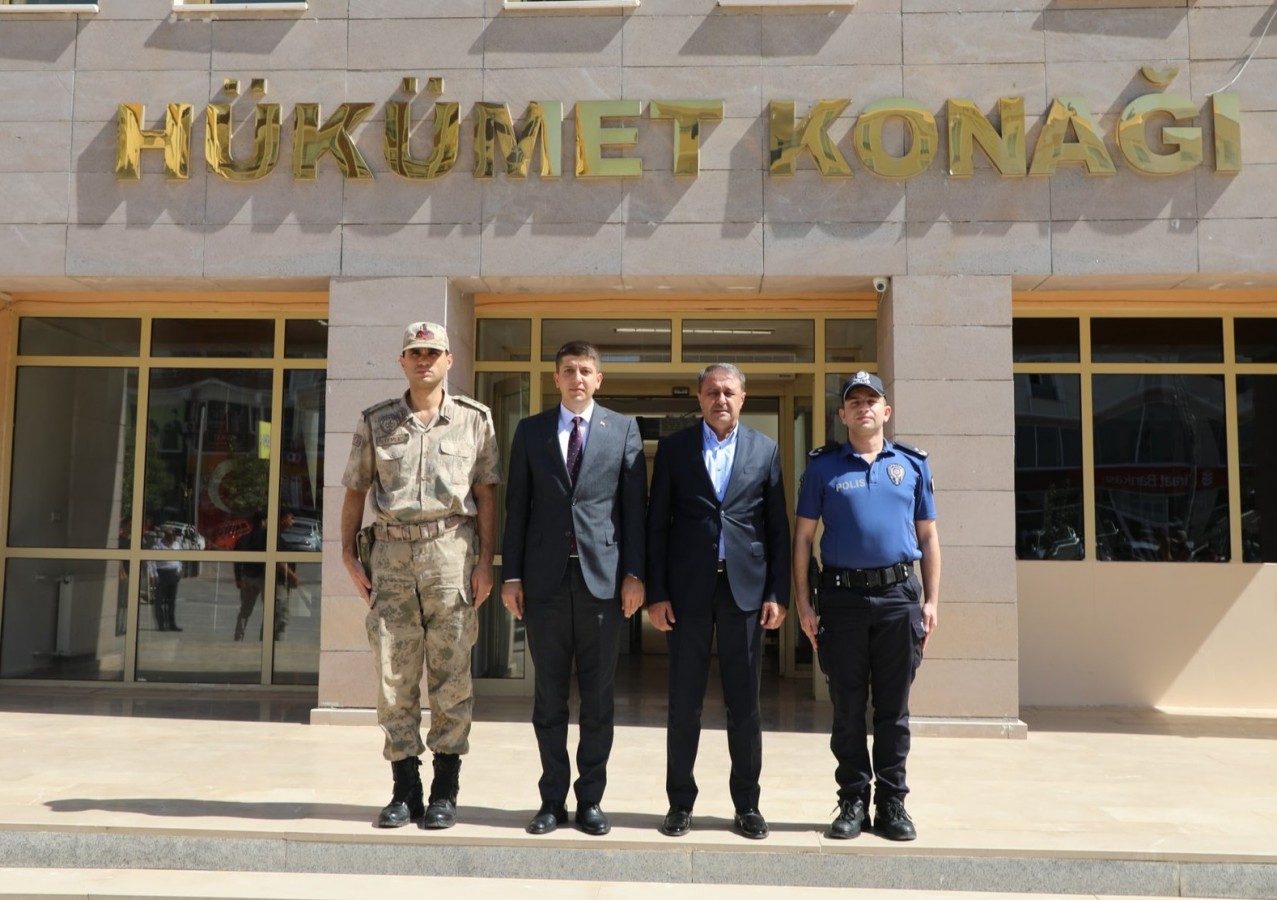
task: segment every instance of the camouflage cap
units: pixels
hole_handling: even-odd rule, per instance
[[[402,351],[417,348],[435,349],[444,352],[449,352],[449,343],[447,334],[444,328],[439,324],[430,322],[417,322],[407,326],[404,333]]]

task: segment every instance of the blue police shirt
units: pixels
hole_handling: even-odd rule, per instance
[[[927,461],[897,448],[885,439],[883,448],[870,466],[847,442],[811,460],[801,483],[796,515],[806,519],[824,520],[824,533],[820,542],[821,558],[825,568],[876,569],[921,558],[914,521],[936,519],[932,479]]]

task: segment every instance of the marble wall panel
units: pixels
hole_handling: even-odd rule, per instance
[[[1002,177],[992,168],[980,170],[970,178],[952,178],[947,171],[947,161],[940,157],[926,173],[905,182],[906,197],[905,216],[909,222],[1044,222],[1050,219],[1053,184],[1044,179],[1010,178]]]
[[[77,24],[74,19],[32,19],[10,20],[6,19],[0,30],[0,70],[5,72],[29,70],[48,71],[73,69],[76,63],[76,46]]]
[[[66,273],[70,275],[101,276],[133,276],[142,271],[151,276],[176,276],[199,277],[204,271],[204,235],[202,227],[164,224],[152,224],[146,227],[136,227],[125,224],[71,225],[66,236]]]
[[[946,546],[945,538],[946,524],[950,514],[947,507],[941,505],[938,509],[938,525],[941,535],[943,564],[942,583],[942,605],[973,603],[996,603],[1012,605],[1018,603],[1016,562],[1013,548],[1006,546],[988,547]]]
[[[618,224],[572,224],[520,225],[498,223],[485,227],[482,236],[481,276],[537,275],[619,275],[621,271],[622,226]]]
[[[247,183],[233,183],[211,174],[207,176],[207,222],[211,227],[232,224],[265,227],[287,223],[323,228],[342,222],[344,181],[335,173],[326,173],[314,181],[294,181],[285,160],[272,174],[257,182]]]
[[[763,268],[763,227],[756,223],[694,224],[672,223],[660,226],[631,224],[625,226],[622,254],[622,273],[628,276],[701,274],[708,275],[761,275]]]
[[[467,188],[481,202],[483,223],[499,223],[504,226],[594,224],[617,223],[624,221],[626,193],[632,188],[631,180],[607,179],[578,179],[569,174],[558,179],[542,178],[536,175],[521,180],[498,174],[492,180],[476,181],[465,175],[459,176],[469,181]],[[649,174],[644,180],[659,176]]]
[[[801,170],[791,177],[764,176],[763,192],[766,221],[770,224],[837,223],[846,222],[899,222],[905,215],[905,183],[875,177],[861,170],[854,170],[853,178],[834,178],[822,176],[816,170]]]
[[[906,225],[909,245],[909,271],[914,274],[972,274],[981,275],[1012,274],[1050,271],[1050,227],[1048,223],[982,222],[911,222]]]
[[[1040,63],[1045,61],[1045,42],[1041,27],[1041,15],[1031,12],[984,12],[978,13],[955,13],[948,15],[907,15],[903,17],[904,65],[984,63],[990,59],[1006,63]]]
[[[87,22],[81,30],[76,45],[76,70],[82,75],[94,70],[155,71],[181,70],[186,71],[209,67],[211,58],[212,30],[210,21],[190,21],[171,18],[163,20],[107,20]]]
[[[1165,219],[1156,221],[1124,220],[1057,222],[1052,226],[1052,271],[1057,274],[1106,273],[1150,273],[1197,270],[1198,225],[1195,220]]]
[[[355,102],[373,103],[374,107],[362,121],[360,129],[375,131],[379,141],[384,128],[386,103],[391,101],[412,100],[411,113],[414,130],[420,128],[423,121],[431,118],[436,100],[460,103],[461,116],[469,121],[473,104],[484,98],[485,72],[478,68],[378,68],[371,71],[349,71],[345,73],[344,96],[333,93],[331,103],[325,102],[325,108],[332,108],[339,99]],[[417,77],[419,91],[413,98],[402,92],[402,80],[406,77]],[[438,95],[428,92],[427,83],[433,76],[444,80],[444,92]],[[308,96],[298,98],[315,100],[321,96],[318,91],[310,91]],[[522,105],[515,114],[522,115]]]
[[[742,172],[720,171],[704,172],[696,179],[678,178],[668,173],[652,173],[635,183],[627,185],[624,215],[626,222],[633,224],[698,223],[761,223],[763,212],[763,173],[756,170]]]
[[[1009,326],[1011,322],[1011,297],[1007,279],[999,277],[965,276],[954,277],[908,275],[907,280],[900,278],[893,280],[893,289],[900,290],[903,284],[908,290],[907,302],[892,303],[892,320],[895,326],[917,325],[930,326]]]
[[[903,223],[896,221],[853,223],[819,223],[815,222],[773,223],[769,221],[764,230],[764,273],[766,277],[789,276],[868,276],[906,271],[907,259]]]
[[[72,129],[67,122],[0,122],[0,173],[32,173],[55,172],[68,173],[73,165],[71,154]]]
[[[485,0],[357,0],[350,5],[349,15],[351,19],[370,19],[374,20],[419,18],[430,19],[453,18],[481,18],[485,16]]]
[[[930,462],[937,484],[947,489],[986,490],[1014,490],[1014,443],[1001,435],[936,435],[911,434],[906,442],[920,446],[930,454]]]
[[[249,69],[258,72],[280,69],[344,71],[347,67],[347,24],[345,20],[301,19],[240,20],[215,20],[212,24],[212,67],[214,71]]]
[[[1065,96],[1077,96],[1083,99],[1094,116],[1106,118],[1120,113],[1131,102],[1140,96],[1165,92],[1190,95],[1190,68],[1188,58],[1109,61],[1094,59],[1083,62],[1071,61],[1052,61],[1045,66],[1048,101]],[[1164,72],[1177,67],[1180,72],[1167,88],[1160,89],[1150,84],[1141,74],[1141,69],[1145,64]],[[1206,108],[1203,100],[1200,107]],[[1111,139],[1111,131],[1106,137]]]
[[[0,92],[0,121],[17,122],[66,122],[71,120],[76,76],[72,71],[6,71],[3,76],[5,89]]]
[[[940,380],[958,375],[969,380],[1010,379],[1011,333],[1010,325],[909,325],[896,321],[893,326],[893,342],[895,346],[895,375],[924,380]]]
[[[1277,208],[1277,165],[1249,162],[1236,176],[1223,176],[1201,169],[1196,172],[1196,194],[1202,218],[1263,219],[1270,217]]]
[[[205,106],[221,87],[220,78],[214,85],[206,65],[198,69],[137,72],[126,70],[81,72],[75,83],[74,102],[74,120],[100,123],[114,134],[119,104],[143,104],[145,108],[144,128],[162,127],[166,105],[172,103],[187,103],[193,106],[193,120],[203,120]]]
[[[1016,607],[1010,604],[970,602],[952,606],[946,602],[942,584],[939,625],[926,647],[926,660],[1018,660],[1018,617]]]
[[[532,68],[577,66],[607,68],[622,65],[622,18],[617,16],[592,16],[564,18],[537,16],[503,16],[487,21],[483,31],[483,63],[486,68]]]
[[[1240,78],[1236,78],[1240,64],[1236,58],[1214,59],[1194,59],[1190,64],[1191,95],[1196,102],[1205,106],[1210,94],[1225,89],[1240,95],[1242,109],[1248,123],[1254,113],[1263,111],[1270,112],[1277,110],[1277,60],[1257,57],[1249,62]]]
[[[1005,63],[985,62],[959,65],[944,64],[910,65],[903,67],[903,95],[919,100],[939,116],[944,113],[944,103],[950,98],[964,98],[973,101],[996,124],[997,100],[1002,97],[1020,97],[1024,99],[1026,120],[1043,115],[1050,105],[1046,83],[1046,67],[1040,63]]]
[[[744,16],[636,16],[627,22],[624,31],[624,59],[641,60],[644,65],[686,68],[714,66],[754,66],[760,62],[762,42],[762,22],[760,17]]]
[[[652,100],[697,98],[723,101],[723,118],[756,117],[765,113],[768,100],[762,86],[764,70],[756,65],[699,65],[694,67],[646,66],[628,67],[623,70],[623,98],[644,101],[644,115],[650,114],[647,106]]]
[[[841,98],[851,100],[851,105],[843,117],[848,123],[868,102],[906,94],[899,66],[879,65],[818,65],[797,64],[788,66],[762,66],[762,114],[767,113],[769,103],[774,100],[792,100],[797,104],[796,113],[800,116],[804,115],[816,100]]]
[[[398,74],[400,70],[481,68],[483,64],[483,20],[475,18],[394,20],[392,28],[384,20],[351,20],[348,25],[348,47],[347,64],[351,70],[368,72],[389,70]]]
[[[468,225],[430,224],[386,225],[347,225],[343,227],[342,272],[348,276],[392,276],[461,275],[479,272],[480,227],[477,223]]]
[[[934,716],[957,717],[1000,717],[1019,718],[1018,660],[927,659],[919,670],[911,692],[910,703],[911,714],[919,717]]]
[[[1277,253],[1277,220],[1234,219],[1214,218],[1201,221],[1198,228],[1199,270],[1203,272],[1268,272],[1272,270],[1274,257]]]
[[[763,18],[761,57],[764,65],[811,65],[844,64],[896,66],[901,63],[901,17],[897,14],[874,14],[858,10],[829,10],[824,16],[798,15],[785,17],[783,27],[770,27]]]
[[[188,181],[172,181],[156,175],[146,175],[142,181],[120,181],[110,172],[78,171],[71,180],[70,221],[85,225],[104,224],[108,223],[144,227],[154,224],[175,224],[198,228],[203,225],[206,215],[206,175],[198,169]]]
[[[1196,186],[1199,181],[1193,172],[1171,177],[1146,176],[1131,170],[1122,163],[1116,163],[1122,167],[1117,175],[1104,177],[1089,176],[1075,168],[1058,170],[1049,180],[1050,194],[1050,219],[1058,224],[1084,220],[1178,219],[1193,220],[1199,215]],[[1211,176],[1224,183],[1229,179]]]
[[[1105,9],[1077,10],[1047,9],[1042,17],[1045,39],[1046,57],[1049,62],[1081,61],[1089,64],[1101,60],[1130,60],[1140,64],[1189,57],[1189,36],[1188,17],[1185,9]]]
[[[1215,7],[1206,5],[1187,12],[1187,21],[1191,31],[1189,55],[1198,60],[1224,60],[1233,61],[1245,58],[1255,46],[1255,40],[1263,29],[1271,7],[1236,4]],[[1277,49],[1271,41],[1264,41],[1254,50],[1256,59],[1271,59],[1277,56]]]
[[[765,165],[767,134],[767,126],[761,115],[749,118],[727,118],[721,121],[704,123],[701,130],[701,143],[699,164],[701,172],[722,170],[739,171],[761,171]],[[671,122],[643,119],[638,122],[638,145],[628,154],[642,158],[644,172],[671,172],[673,168],[674,152],[673,128]]]
[[[1014,405],[1013,384],[1009,378],[996,380],[938,381],[915,377],[914,372],[897,364],[893,367],[898,374],[885,384],[892,401],[895,433],[904,436],[913,434],[940,435],[1014,435]],[[1004,543],[1010,543],[1014,530],[1007,532]]]
[[[1015,534],[1015,496],[1013,490],[997,491],[988,490],[974,491],[946,489],[938,484],[937,504],[944,506],[944,546],[971,546],[1006,547],[1011,552],[1010,544]]]
[[[374,323],[391,323],[397,330],[390,343],[394,350],[394,356],[398,354],[403,325],[413,321],[426,320],[445,323],[448,279],[439,277],[343,277],[334,279],[330,287],[329,318],[331,328],[349,327],[354,328],[366,327]],[[385,374],[399,377],[398,369],[393,367]]]
[[[473,100],[506,103],[514,119],[522,118],[530,100],[563,102],[565,119],[571,119],[577,101],[612,100],[635,95],[625,93],[623,85],[629,70],[620,67],[590,66],[557,66],[552,67],[503,68],[486,70],[483,74],[482,90],[473,94],[456,95],[450,87],[446,98],[461,100],[464,112]]]
[[[47,276],[60,276],[64,274],[68,240],[66,224],[24,225],[0,224],[0,275]]]
[[[204,272],[211,277],[334,275],[341,273],[341,228],[335,224],[310,226],[290,222],[265,226],[241,224],[208,227]]]

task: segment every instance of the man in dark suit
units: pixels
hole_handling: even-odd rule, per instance
[[[738,421],[745,396],[745,376],[733,365],[721,363],[708,366],[699,377],[697,394],[704,421],[661,440],[657,450],[648,517],[648,615],[655,627],[667,633],[670,656],[666,787],[670,808],[660,829],[665,835],[682,836],[690,829],[691,814],[698,791],[693,772],[701,728],[700,720],[715,635],[726,711],[731,770],[729,786],[735,809],[734,830],[747,838],[766,838],[769,828],[759,810],[761,751],[759,704],[762,629],[777,629],[784,620],[790,585],[789,527],[778,446],[774,441]]]
[[[570,342],[558,350],[554,378],[562,403],[520,422],[513,438],[506,498],[502,601],[524,623],[535,668],[533,722],[542,764],[540,809],[526,828],[530,834],[547,834],[568,821],[565,804],[571,773],[567,748],[570,678],[575,661],[580,699],[575,822],[586,834],[606,835],[611,827],[600,806],[606,783],[606,767],[613,740],[613,688],[622,622],[643,605],[644,533],[646,466],[637,422],[592,402],[603,377],[598,349],[586,342]]]

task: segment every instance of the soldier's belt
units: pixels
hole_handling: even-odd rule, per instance
[[[843,569],[825,568],[821,574],[822,587],[829,588],[854,589],[863,590],[888,587],[908,580],[913,574],[913,565],[908,563],[900,563],[889,567],[878,569]]]
[[[434,539],[445,533],[454,531],[471,521],[472,517],[461,515],[454,515],[443,519],[420,523],[399,525],[382,523],[377,523],[372,527],[376,540],[403,542]]]

